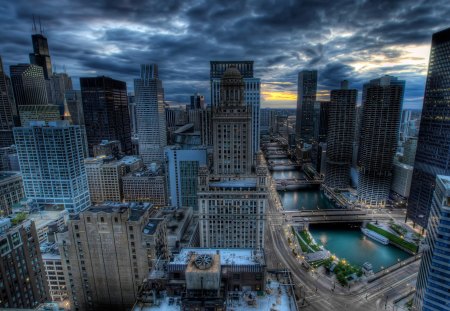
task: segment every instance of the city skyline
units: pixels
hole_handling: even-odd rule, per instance
[[[390,2],[362,3],[335,1],[332,5],[310,4],[296,4],[275,7],[257,2],[229,2],[212,6],[199,2],[189,5],[174,0],[162,9],[148,1],[130,4],[118,1],[113,4],[93,5],[80,2],[59,4],[41,1],[41,5],[29,8],[21,0],[6,5],[2,14],[0,34],[5,40],[1,53],[6,69],[12,64],[27,62],[31,46],[32,16],[40,17],[44,33],[48,37],[52,62],[57,72],[67,71],[74,80],[74,87],[78,89],[78,77],[104,75],[127,82],[128,91],[132,91],[132,81],[139,73],[139,63],[158,63],[161,69],[161,78],[165,83],[167,102],[177,104],[188,103],[190,94],[199,91],[209,103],[207,67],[209,60],[227,60],[250,59],[255,61],[255,76],[262,78],[261,107],[294,108],[296,101],[296,77],[299,70],[306,69],[318,69],[318,100],[326,100],[329,90],[337,88],[341,79],[347,79],[360,91],[363,82],[385,74],[391,74],[407,81],[404,108],[421,108],[430,46],[429,34],[445,28],[445,16],[450,6],[443,1],[431,3],[419,2],[414,5],[399,1],[394,4]],[[247,10],[252,13],[241,14]]]

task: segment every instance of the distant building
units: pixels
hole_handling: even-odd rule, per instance
[[[161,81],[158,76],[158,66],[154,64],[141,65],[141,73],[140,78],[134,80],[135,101],[136,108],[137,132],[139,143],[139,154],[147,166],[154,162],[162,163],[164,158],[164,148],[167,144],[166,122],[165,118],[164,95],[164,90]]]
[[[33,106],[39,106],[48,105],[46,85],[43,68],[39,66],[31,64],[18,64],[10,66],[11,79],[14,92],[14,95],[17,107],[30,105]]]
[[[327,161],[325,177],[325,185],[330,188],[334,188],[343,189],[349,187],[350,183],[350,169],[352,161],[353,139],[355,124],[355,119],[357,95],[357,90],[345,88],[342,85],[340,90],[331,90],[331,101],[328,105],[328,111],[327,156]]]
[[[34,122],[28,127],[14,127],[14,134],[26,197],[36,201],[40,206],[51,205],[61,205],[71,214],[76,214],[90,206],[90,199],[83,154],[83,144],[80,127],[69,125],[67,121],[57,121],[46,124],[42,122]]]
[[[17,155],[16,147],[13,145],[9,146],[0,148],[0,171],[20,171]]]
[[[82,96],[84,119],[86,130],[89,151],[89,155],[93,155],[93,146],[100,143],[103,140],[119,140],[122,145],[122,151],[126,154],[131,154],[132,149],[131,138],[131,130],[126,84],[125,82],[103,76],[90,78],[80,78],[80,83]]]
[[[450,87],[450,27],[444,30],[433,34],[431,45],[430,59],[424,97],[417,147],[417,151],[415,157],[413,179],[411,187],[411,194],[408,201],[407,218],[423,227],[426,227],[435,185],[435,181],[436,175],[450,175],[450,128],[449,124],[450,112],[450,108],[448,96],[448,90]]]
[[[122,178],[127,174],[142,169],[143,163],[140,158],[133,156],[126,156],[118,160],[110,156],[102,156],[94,158],[87,158],[85,161],[86,172],[88,181],[90,195],[92,203],[101,203],[105,201],[110,201],[121,202],[123,199],[123,185]]]
[[[421,311],[436,310],[447,310],[450,303],[450,286],[449,281],[450,269],[449,265],[450,259],[450,244],[448,236],[448,223],[450,223],[450,176],[437,175],[436,179],[432,202],[430,208],[429,220],[427,230],[427,234],[423,250],[420,268],[416,285],[416,293],[414,299],[415,310]]]
[[[19,202],[25,196],[21,174],[17,172],[8,172],[0,171],[0,216],[6,216],[12,213],[12,209],[13,205]]]
[[[64,116],[65,108],[65,93],[68,91],[72,91],[73,87],[71,78],[65,73],[55,73],[50,77],[51,89],[51,93],[52,97],[51,102],[59,108],[61,118]]]
[[[168,183],[168,196],[169,204],[179,208],[188,206],[197,211],[198,209],[197,193],[198,189],[198,169],[203,165],[207,165],[207,152],[206,148],[201,147],[194,149],[185,149],[175,146],[165,148],[165,153],[167,169],[166,171]]]
[[[317,70],[303,70],[298,75],[298,88],[297,101],[296,124],[296,131],[297,141],[299,142],[311,144],[314,140],[314,105],[316,101],[317,85]]]
[[[190,96],[190,109],[194,110],[197,109],[204,109],[206,108],[204,100],[204,96],[198,93],[194,93],[196,94]]]
[[[380,78],[372,80],[368,83],[364,84],[363,89],[362,117],[360,133],[359,154],[359,175],[357,191],[358,191],[358,200],[362,203],[368,206],[377,206],[384,207],[389,195],[390,188],[392,180],[392,168],[398,141],[398,132],[403,101],[405,85],[405,81],[401,80],[391,76],[384,76]]]
[[[4,147],[8,147],[14,144],[14,141],[12,129],[13,127],[18,125],[18,116],[17,109],[15,104],[14,95],[12,89],[11,81],[4,71],[3,62],[0,56],[0,148]]]
[[[409,165],[414,166],[416,150],[417,150],[417,145],[418,141],[417,137],[408,137],[404,143],[403,146],[403,155],[401,159],[402,163]]]
[[[158,260],[167,260],[169,254],[167,249],[166,226],[163,218],[152,218],[153,209],[150,203],[106,203],[98,206],[92,207],[68,221],[68,230],[58,234],[58,240],[64,272],[71,275],[68,286],[71,305],[73,309],[90,310],[105,310],[124,309],[132,306],[138,293],[138,289],[144,279],[148,277],[149,272]]]
[[[116,140],[111,141],[107,140],[103,140],[98,144],[93,146],[93,151],[94,157],[103,156],[112,156],[117,159],[118,159],[123,156],[122,152],[121,145],[120,141]]]
[[[132,172],[123,177],[122,176],[123,194],[123,199],[127,202],[149,202],[156,206],[161,207],[167,205],[166,180],[163,168],[155,163],[148,168],[149,169]]]
[[[413,167],[409,165],[402,163],[398,162],[394,162],[393,167],[393,175],[392,179],[391,190],[403,197],[408,198],[410,194],[410,190],[412,179],[413,171]]]
[[[33,308],[42,303],[49,300],[49,291],[46,278],[34,222],[26,219],[22,222],[16,218],[0,218],[0,268],[1,272],[0,293],[0,308]],[[14,225],[17,220],[19,223]]]
[[[49,50],[47,38],[42,34],[42,28],[40,33],[36,33],[32,35],[33,53],[29,53],[30,63],[34,65],[39,66],[43,69],[44,79],[50,79],[53,74],[52,71],[52,65]],[[38,29],[33,29],[36,30]]]
[[[213,109],[220,105],[221,99],[221,78],[228,68],[233,67],[237,69],[241,73],[244,83],[244,96],[243,101],[247,107],[250,107],[251,115],[251,137],[252,141],[251,150],[253,157],[253,161],[256,157],[256,155],[260,149],[260,98],[261,94],[260,87],[261,82],[259,78],[255,78],[253,72],[254,61],[210,61],[211,105]]]

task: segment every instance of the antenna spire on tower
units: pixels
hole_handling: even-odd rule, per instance
[[[33,21],[32,30],[35,34],[37,32],[36,25],[35,17],[33,13],[32,17]]]

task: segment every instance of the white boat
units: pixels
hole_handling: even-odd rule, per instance
[[[373,231],[366,228],[361,228],[361,230],[363,233],[363,234],[372,239],[380,243],[385,245],[389,244],[389,239],[386,237]]]

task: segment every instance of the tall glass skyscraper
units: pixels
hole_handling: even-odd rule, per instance
[[[17,115],[17,110],[15,104],[14,97],[12,91],[11,82],[9,78],[4,71],[4,69],[1,57],[0,58],[0,147],[8,147],[14,144],[13,134],[12,129],[16,125]]]
[[[132,150],[131,135],[131,127],[128,106],[126,83],[122,81],[103,76],[98,77],[86,78],[80,78],[80,82],[83,107],[84,119],[86,130],[89,152],[92,157],[93,153],[93,146],[102,142],[102,140],[120,140],[122,147],[122,151],[127,154],[130,154]]]
[[[421,120],[411,188],[411,192],[408,203],[407,217],[422,227],[426,227],[430,210],[430,205],[435,184],[435,179],[436,175],[450,175],[450,62],[450,28],[433,34],[431,49]]]
[[[71,214],[77,214],[90,206],[90,199],[87,176],[84,164],[82,133],[79,126],[72,126],[66,121],[56,121],[47,123],[40,121],[32,122],[29,127],[14,127],[14,135],[26,197],[35,200],[39,206],[52,205],[61,205]]]
[[[316,101],[317,85],[317,70],[303,70],[298,75],[297,105],[296,118],[296,141],[311,144],[314,140],[314,106]]]
[[[420,311],[442,311],[449,310],[450,306],[450,233],[449,227],[450,221],[450,176],[437,175],[435,183],[435,188],[430,209],[427,235],[416,287],[417,291],[414,300],[415,310]]]
[[[42,67],[45,79],[49,79],[52,75],[52,67],[50,55],[48,45],[47,39],[42,33],[32,34],[33,53],[29,53],[30,63]]]
[[[340,90],[331,90],[331,100],[328,106],[328,121],[327,144],[327,159],[325,179],[325,183],[327,187],[343,189],[349,186],[350,176],[350,168],[352,160],[353,142],[353,136],[356,118],[356,113],[357,89],[347,89],[344,84]]]
[[[397,147],[398,135],[404,92],[405,81],[403,81],[391,76],[384,76],[381,78],[372,80],[363,86],[362,118],[360,132],[359,155],[359,174],[357,191],[359,201],[368,206],[384,206],[389,195],[392,177],[392,170],[393,162]]]
[[[137,129],[139,144],[139,154],[142,158],[145,165],[149,166],[153,162],[163,163],[164,159],[164,148],[167,144],[166,123],[164,101],[164,91],[162,86],[162,82],[158,77],[158,68],[156,64],[146,64],[141,66],[141,74],[140,78],[134,80],[135,100]]]

